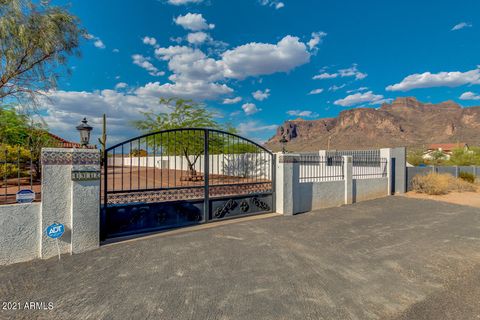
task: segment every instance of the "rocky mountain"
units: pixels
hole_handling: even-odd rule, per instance
[[[480,106],[464,108],[452,101],[447,101],[439,104],[423,103],[412,97],[398,98],[390,104],[384,104],[379,108],[359,108],[343,111],[335,118],[327,118],[315,120],[306,120],[300,119],[286,121],[283,126],[285,130],[287,142],[286,147],[288,151],[316,151],[322,149],[358,149],[401,146],[414,147],[419,147],[433,143],[446,143],[465,142],[471,145],[480,145]],[[266,143],[267,147],[275,151],[280,150],[281,131],[279,127],[275,135]]]

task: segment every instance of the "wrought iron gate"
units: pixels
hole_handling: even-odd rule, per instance
[[[255,214],[274,212],[274,157],[272,153],[255,142],[231,133],[219,130],[198,128],[186,128],[161,131],[140,136],[120,143],[105,150],[103,161],[102,183],[101,240],[115,237],[166,229]]]

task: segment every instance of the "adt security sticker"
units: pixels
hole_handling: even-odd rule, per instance
[[[46,231],[46,235],[51,238],[54,239],[56,239],[62,236],[64,232],[64,225],[62,224],[55,223],[47,227]]]
[[[25,190],[21,190],[16,193],[16,199],[17,203],[30,203],[34,201],[35,199],[35,192],[32,192],[34,191],[27,189],[23,189]]]

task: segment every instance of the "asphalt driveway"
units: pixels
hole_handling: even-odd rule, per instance
[[[0,302],[18,302],[23,307],[25,302],[51,302],[52,310],[0,311],[0,318],[51,319],[312,319],[480,319],[480,209],[426,200],[411,199],[403,197],[391,197],[348,206],[318,211],[291,217],[277,217],[231,224],[193,232],[155,237],[102,247],[92,252],[43,261],[37,261],[0,268]]]

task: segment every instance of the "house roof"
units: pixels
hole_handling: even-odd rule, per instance
[[[47,132],[48,135],[59,143],[58,147],[61,148],[81,148],[82,146],[81,144],[74,142],[69,141],[54,134],[49,132]],[[90,146],[89,146],[86,148],[94,148]]]
[[[467,143],[445,143],[443,144],[432,144],[427,147],[428,150],[437,150],[441,149],[443,151],[447,151],[445,152],[451,151],[458,148],[464,148],[469,145],[465,144]]]

